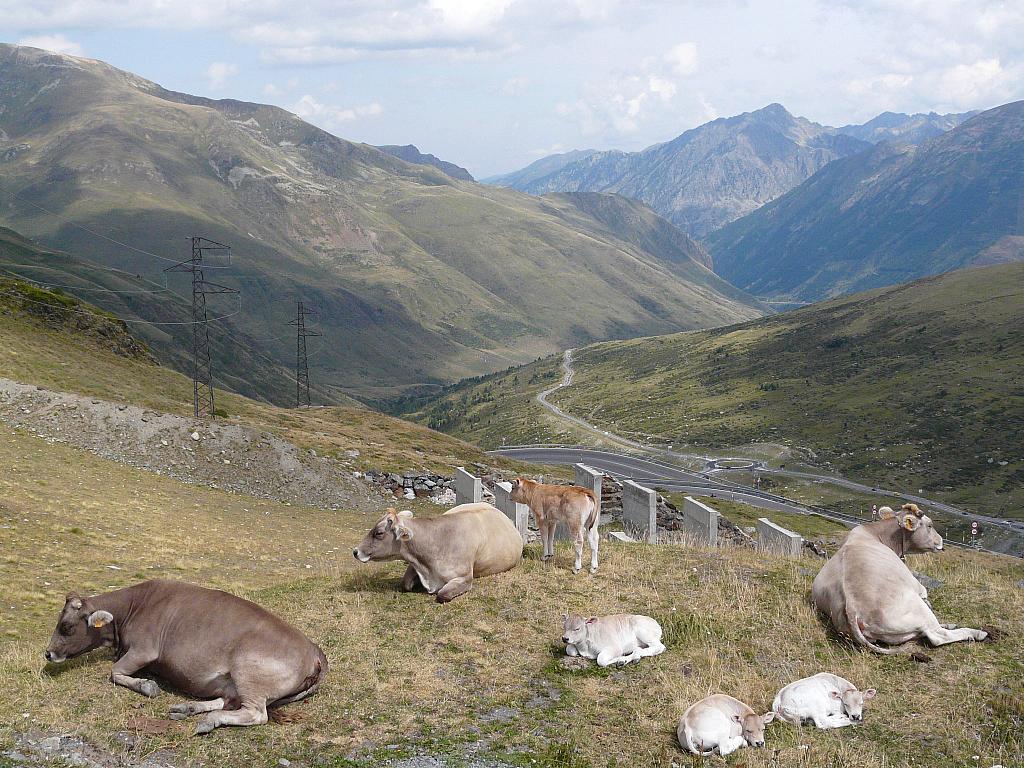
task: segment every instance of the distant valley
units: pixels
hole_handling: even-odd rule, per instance
[[[871,484],[916,490],[988,515],[1021,518],[1024,482],[1024,392],[1018,376],[1024,357],[1024,335],[1020,331],[1024,300],[1024,262],[954,272],[894,287],[842,297],[771,317],[720,329],[597,344],[574,350],[574,382],[552,396],[554,404],[604,429],[653,445],[700,452],[768,442],[809,449],[814,466]],[[561,378],[560,358],[554,357],[469,381],[393,406],[429,426],[489,447],[521,443],[572,443],[581,439],[551,417],[534,399],[537,392],[555,385]]]
[[[684,252],[703,253],[680,232],[666,238],[660,218],[651,211],[638,216],[633,202],[610,196],[598,221],[571,197],[542,198],[453,178],[417,151],[413,164],[376,148],[339,139],[276,107],[231,100],[215,101],[174,92],[105,63],[0,44],[0,224],[84,262],[115,268],[160,284],[162,270],[188,255],[187,235],[200,234],[234,246],[231,268],[206,277],[241,289],[241,305],[230,326],[257,343],[275,367],[294,365],[294,338],[288,325],[298,297],[315,307],[324,336],[312,350],[311,363],[323,397],[380,397],[413,385],[451,381],[591,341],[712,326],[758,316],[764,307],[707,269],[706,254],[690,262]],[[244,378],[251,363],[230,348],[219,351],[227,380]],[[150,340],[158,354],[172,360],[173,337],[160,334]],[[230,299],[214,299],[217,314],[235,311]],[[260,390],[260,397],[280,399],[277,387]],[[105,293],[87,297],[112,308]],[[188,286],[172,279],[171,288],[184,293]]]

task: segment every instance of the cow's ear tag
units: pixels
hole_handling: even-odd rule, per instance
[[[908,517],[904,520],[904,526],[908,531],[912,531],[915,527],[912,518]]]
[[[91,614],[88,620],[89,625],[94,628],[101,628],[105,626],[113,620],[112,616],[108,611],[99,610]]]

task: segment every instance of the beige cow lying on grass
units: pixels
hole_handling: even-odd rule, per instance
[[[875,697],[875,688],[860,691],[846,679],[830,673],[823,672],[789,684],[780,690],[773,702],[772,709],[781,719],[798,726],[809,720],[819,729],[832,729],[846,726],[862,721],[864,704]]]
[[[707,756],[717,749],[723,757],[744,746],[763,747],[765,742],[765,726],[775,718],[774,711],[759,716],[751,707],[728,695],[715,694],[705,698],[690,706],[680,719],[677,730],[677,737],[682,747],[696,755]]]
[[[894,516],[858,526],[851,531],[838,551],[822,568],[814,579],[812,590],[813,601],[818,610],[829,617],[837,631],[853,639],[857,644],[882,654],[892,654],[898,651],[878,646],[879,642],[895,646],[922,637],[935,646],[967,640],[984,640],[988,636],[985,631],[967,628],[948,628],[941,625],[926,601],[928,593],[901,559],[904,554],[941,551],[944,543],[931,522],[914,504],[907,504]]]
[[[566,644],[566,653],[570,656],[578,656],[596,660],[599,666],[606,667],[613,664],[621,666],[639,660],[644,657],[658,655],[666,649],[661,641],[662,629],[656,620],[647,616],[623,614],[586,618],[582,616],[566,614],[564,618],[562,641]]]
[[[523,544],[521,536],[513,523],[498,509],[488,503],[470,503],[457,506],[435,518],[414,518],[412,511],[397,512],[390,508],[353,551],[353,556],[361,562],[401,559],[409,564],[401,583],[403,591],[410,591],[421,585],[440,602],[447,602],[471,590],[475,578],[497,574],[514,568],[521,561]]]
[[[554,556],[554,534],[558,522],[566,524],[574,544],[575,554],[573,574],[581,570],[584,534],[588,538],[591,555],[590,574],[595,573],[598,567],[598,548],[599,538],[598,501],[593,491],[581,487],[539,483],[535,481],[520,477],[512,482],[511,500],[528,505],[537,522],[543,546],[543,560],[547,560]]]

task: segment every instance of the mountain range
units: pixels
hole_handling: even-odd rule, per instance
[[[834,129],[837,132],[868,142],[893,141],[902,143],[919,144],[926,140],[936,137],[956,127],[966,120],[975,115],[977,111],[961,113],[953,113],[941,115],[934,112],[913,114],[885,112],[862,124],[853,124]]]
[[[708,269],[706,253],[652,212],[621,198],[538,197],[457,179],[429,165],[409,163],[368,145],[344,141],[276,107],[227,99],[216,101],[175,92],[102,62],[0,44],[0,222],[49,249],[162,284],[161,270],[189,255],[188,235],[201,235],[233,245],[233,259],[208,261],[207,279],[241,289],[241,305],[229,320],[274,366],[294,364],[294,334],[288,325],[299,297],[316,308],[323,338],[311,344],[310,375],[333,391],[373,397],[409,386],[486,372],[591,341],[714,326],[758,316],[764,307]],[[210,312],[235,312],[231,299],[213,297]],[[220,351],[232,377],[245,374],[230,352]],[[149,340],[157,347],[181,343],[166,334]],[[172,278],[170,288],[184,295],[189,286]],[[109,293],[85,297],[107,307]]]
[[[431,154],[422,153],[415,145],[383,145],[376,148],[410,163],[433,166],[452,178],[468,181],[474,181],[473,176],[464,168],[453,163],[445,161]]]
[[[864,124],[830,128],[793,115],[777,103],[733,117],[717,119],[686,132],[672,140],[635,152],[584,150],[545,157],[519,171],[485,180],[533,194],[570,191],[597,191],[614,192],[642,200],[693,237],[700,238],[789,191],[835,159],[862,153],[881,140],[918,142],[956,126],[969,115],[904,114],[885,113]]]
[[[883,142],[867,152],[834,161],[787,194],[709,236],[706,241],[713,256],[716,271],[735,284],[758,295],[780,299],[812,301],[843,293],[902,282],[959,268],[1024,259],[1024,104],[1024,100],[981,112],[955,128],[918,145]]]

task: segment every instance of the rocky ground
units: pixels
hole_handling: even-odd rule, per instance
[[[68,444],[114,461],[175,478],[181,481],[291,503],[330,508],[371,509],[371,489],[350,471],[311,450],[304,450],[272,434],[225,420],[209,422],[73,394],[52,391],[0,378],[0,422],[29,431],[48,441]]]

